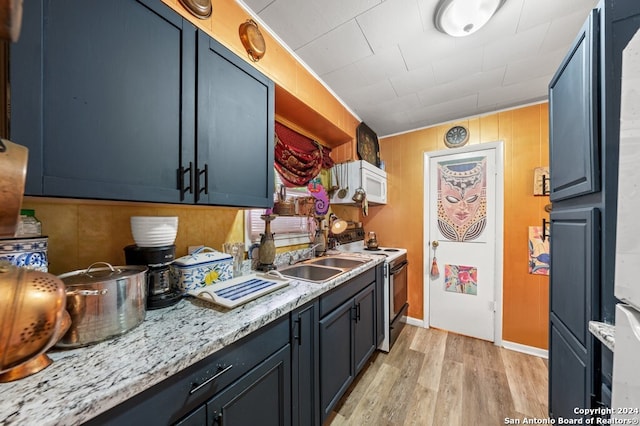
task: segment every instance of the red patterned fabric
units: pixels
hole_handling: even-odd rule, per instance
[[[277,122],[275,124],[275,167],[286,186],[291,187],[305,186],[311,180],[319,174],[322,168],[327,169],[333,167],[333,162],[329,155],[330,150],[322,146],[316,142],[296,132]]]

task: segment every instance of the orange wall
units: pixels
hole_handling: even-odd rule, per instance
[[[284,117],[282,121],[304,134],[317,140],[327,146],[335,146],[346,142],[349,146],[355,135],[355,130],[359,122],[338,100],[265,30],[260,31],[265,39],[266,49],[265,56],[258,62],[251,62],[240,40],[238,30],[240,25],[252,17],[234,0],[212,0],[213,14],[207,19],[199,19],[190,14],[182,5],[179,0],[162,0],[187,19],[272,79],[279,88],[276,92],[276,116],[280,115],[278,108],[294,116],[292,123]],[[284,93],[281,88],[291,95],[282,103],[278,96],[283,97]],[[308,117],[300,118],[299,109],[303,109]],[[291,106],[292,99],[295,103]]]
[[[244,211],[235,208],[124,202],[60,199],[35,197],[25,197],[22,206],[27,209],[34,209],[36,217],[42,222],[42,233],[48,237],[49,272],[57,275],[67,272],[86,268],[94,262],[106,262],[116,265],[125,265],[125,260],[123,248],[127,245],[134,244],[130,229],[130,216],[177,216],[179,220],[176,241],[176,257],[186,255],[189,245],[204,245],[222,251],[223,242],[244,241]]]
[[[503,297],[503,340],[545,349],[548,345],[548,277],[528,274],[528,226],[541,225],[542,219],[549,218],[543,207],[549,202],[548,197],[532,196],[534,167],[548,166],[548,104],[545,103],[455,122],[467,126],[470,132],[470,144],[488,143],[500,140],[504,142],[504,238]],[[382,245],[407,247],[409,255],[409,317],[424,318],[423,295],[425,267],[429,267],[429,252],[424,250],[423,235],[424,152],[446,149],[442,135],[455,123],[449,123],[382,139],[380,143],[381,159],[385,161],[388,175],[388,205],[370,207],[370,213],[363,221],[366,230],[375,230]]]

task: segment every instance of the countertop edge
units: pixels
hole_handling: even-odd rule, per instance
[[[596,321],[589,321],[589,331],[608,348],[613,352],[615,348],[615,326],[610,324],[605,323]]]
[[[0,425],[19,425],[34,422],[40,425],[75,425],[89,420],[116,406],[281,317],[384,261],[383,257],[362,255],[371,261],[325,283],[317,284],[295,279],[289,286],[228,311],[196,298],[186,298],[172,307],[147,312],[147,317],[141,325],[120,336],[89,347],[48,352],[54,363],[45,370],[14,382],[0,384],[0,391],[5,397],[0,400]],[[126,354],[147,353],[166,352],[151,361],[141,356],[131,358]]]

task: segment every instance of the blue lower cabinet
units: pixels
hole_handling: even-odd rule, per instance
[[[207,413],[206,406],[201,406],[196,410],[188,415],[184,418],[176,423],[176,426],[199,426],[207,424]]]
[[[326,419],[352,383],[357,375],[364,367],[377,346],[375,278],[368,285],[325,316],[321,318],[319,330],[320,358],[320,392],[321,422]],[[362,282],[361,276],[352,284],[355,291]]]
[[[355,316],[353,303],[351,299],[320,320],[320,400],[322,411],[322,420],[326,419],[341,397],[345,393],[355,376],[353,342],[354,329],[353,324]]]
[[[250,425],[273,426],[286,426],[291,425],[291,412],[290,345],[287,345],[206,403],[207,425]]]
[[[291,424],[291,377],[289,333],[289,317],[286,316],[271,323],[189,367],[171,376],[165,380],[108,411],[89,421],[86,425],[111,425],[118,426],[126,424],[181,425],[196,425],[217,424],[207,420],[225,418],[224,424],[230,426],[237,425],[270,424],[287,426]],[[260,422],[256,423],[248,420],[260,418]],[[258,417],[245,417],[253,415]]]
[[[319,425],[319,342],[318,322],[319,318],[319,309],[317,300],[312,302],[297,309],[291,313],[291,337],[292,369],[292,419],[294,425],[307,426]]]

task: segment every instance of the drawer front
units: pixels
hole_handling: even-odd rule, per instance
[[[289,323],[288,318],[283,318],[271,327],[267,325],[266,330],[259,330],[237,343],[214,354],[197,364],[195,368],[196,372],[183,382],[183,393],[187,399],[198,399],[203,395],[210,396],[220,391],[243,375],[256,365],[281,348],[289,342]]]
[[[289,343],[289,317],[285,316],[264,327],[184,370],[171,376],[162,382],[93,419],[86,424],[93,425],[150,424],[169,424],[179,420],[189,413],[197,409],[215,394],[223,390],[250,370]]]
[[[320,297],[320,317],[322,318],[350,298],[354,296],[367,286],[376,280],[376,268],[374,267],[331,290]]]

